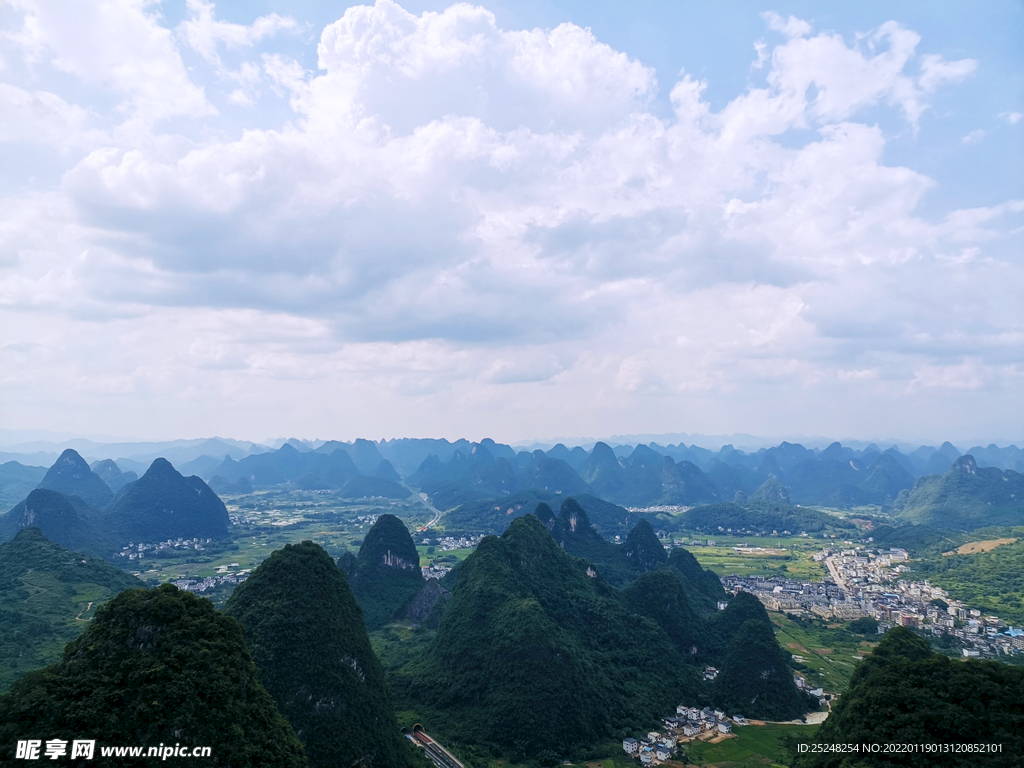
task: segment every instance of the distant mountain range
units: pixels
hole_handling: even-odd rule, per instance
[[[229,517],[223,502],[199,477],[183,477],[166,459],[157,458],[139,479],[130,481],[114,467],[99,465],[107,477],[117,481],[117,494],[74,450],[68,449],[59,458],[25,499],[0,518],[0,542],[11,540],[22,528],[37,527],[51,541],[70,549],[96,555],[107,555],[127,544],[178,539],[222,539],[228,536]]]
[[[1024,474],[1013,470],[1002,470],[992,467],[980,467],[971,455],[965,455],[957,458],[943,475],[927,475],[918,479],[902,505],[897,504],[898,517],[913,523],[963,530],[989,526],[1007,526],[1024,525]]]
[[[216,457],[204,454],[181,464],[182,473],[210,483],[193,489],[210,505],[217,506],[216,493],[243,494],[266,488],[326,491],[348,498],[405,499],[423,492],[436,509],[453,511],[446,522],[456,529],[470,519],[482,531],[501,532],[528,502],[577,498],[606,536],[629,520],[625,509],[763,504],[849,508],[874,504],[907,520],[949,529],[1015,523],[1024,517],[1024,493],[1020,493],[1024,453],[1015,447],[977,447],[963,455],[947,441],[937,448],[921,447],[910,453],[870,445],[858,450],[835,443],[820,451],[789,442],[748,454],[727,445],[716,452],[685,445],[612,446],[598,441],[590,450],[558,444],[546,451],[519,451],[488,439],[475,443],[464,441],[407,439],[387,441],[324,442],[315,446],[295,440],[284,441],[279,448],[243,455],[243,448],[221,440],[194,442],[187,450],[232,449]],[[172,467],[163,457],[137,471],[121,460],[97,459],[90,468],[78,453],[68,449],[46,471],[12,462],[0,465],[0,495],[9,498],[37,487],[82,499],[75,510],[82,528],[103,517],[103,535],[138,537],[156,533],[156,529],[131,527],[132,504],[155,502],[152,493],[143,503],[140,493],[154,482],[153,467]],[[194,535],[217,535],[223,528],[207,529],[179,509],[159,531],[192,530]],[[55,532],[57,542],[83,545]],[[13,524],[0,517],[0,533]],[[41,497],[33,509],[43,509]],[[483,527],[482,518],[495,518]]]

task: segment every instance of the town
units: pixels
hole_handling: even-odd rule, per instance
[[[203,551],[205,545],[212,541],[208,538],[204,539],[194,538],[189,539],[177,538],[155,543],[137,543],[131,542],[114,556],[132,560],[143,559],[145,551],[154,554],[158,552],[176,549]]]
[[[477,535],[457,537],[447,536],[436,538],[423,538],[420,543],[428,547],[427,554],[433,554],[431,548],[444,552],[448,552],[463,549],[474,549],[484,537],[483,533]],[[451,566],[442,564],[438,562],[433,562],[420,568],[425,579],[441,579],[451,570]]]
[[[1024,630],[1007,626],[1000,618],[982,612],[950,597],[946,591],[926,581],[907,579],[909,556],[903,548],[873,549],[856,547],[844,549],[827,548],[815,554],[812,559],[825,565],[832,577],[821,582],[765,576],[727,576],[722,579],[725,589],[735,592],[742,590],[752,593],[770,610],[796,615],[809,614],[823,619],[848,620],[869,617],[878,621],[878,632],[882,633],[897,625],[923,630],[935,636],[945,636],[957,646],[964,657],[991,658],[1024,652]]]
[[[629,737],[623,740],[622,747],[626,753],[639,759],[640,763],[644,765],[658,764],[671,759],[680,744],[699,739],[717,739],[728,737],[732,732],[733,725],[745,725],[749,723],[744,717],[737,715],[729,719],[722,710],[713,710],[708,707],[700,708],[679,704],[676,709],[676,714],[663,720],[664,728],[662,732],[652,731],[639,739]],[[712,679],[718,671],[708,666],[705,670],[705,679]]]

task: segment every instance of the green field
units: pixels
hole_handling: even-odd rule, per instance
[[[878,635],[865,638],[853,634],[834,624],[828,625],[818,619],[799,623],[781,613],[768,612],[776,630],[776,636],[781,646],[794,655],[797,660],[809,669],[803,672],[809,682],[822,686],[827,692],[843,693],[858,661],[856,657],[868,654],[877,643]]]
[[[811,555],[838,540],[824,540],[807,537],[711,536],[703,534],[686,536],[686,547],[697,559],[703,567],[709,568],[720,576],[734,575],[743,576],[763,575],[819,581],[828,574],[823,563],[814,562]],[[741,544],[780,552],[742,553],[733,549]],[[695,539],[715,541],[716,546],[694,546],[690,543]]]
[[[439,566],[452,567],[459,562],[463,561],[473,552],[473,548],[465,548],[443,551],[435,547],[429,547],[425,545],[417,545],[416,549],[419,553],[421,566],[424,567],[431,566],[435,564]],[[434,553],[427,553],[433,548]]]
[[[788,734],[799,736],[809,736],[817,730],[817,725],[776,725],[770,724],[763,726],[738,726],[734,728],[735,738],[728,739],[717,744],[711,744],[704,742],[696,742],[686,747],[687,756],[695,765],[726,765],[737,768],[763,768],[767,765],[779,765],[784,758],[784,753],[778,742],[781,737]]]

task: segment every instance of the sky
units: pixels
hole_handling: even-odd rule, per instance
[[[1001,443],[1024,440],[1024,2],[977,2],[497,2],[480,5],[380,0],[374,5],[292,1],[9,0],[0,6],[0,427],[158,439],[221,435],[254,440],[283,435],[305,438],[488,437],[507,442],[556,437],[686,433]]]

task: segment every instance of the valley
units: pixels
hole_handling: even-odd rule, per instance
[[[938,528],[901,519],[901,503],[939,498],[935,477],[924,481],[925,497],[902,490],[870,500],[866,490],[837,505],[835,458],[847,455],[841,446],[817,453],[782,445],[758,459],[768,478],[729,473],[694,447],[662,454],[649,447],[519,453],[491,442],[418,459],[409,442],[387,459],[388,445],[361,441],[312,449],[299,443],[237,459],[193,462],[210,480],[185,476],[163,459],[130,476],[109,459],[88,464],[72,450],[61,456],[26,499],[0,518],[0,529],[24,548],[33,535],[50,546],[42,531],[68,546],[103,555],[109,573],[198,595],[228,610],[281,551],[330,561],[360,607],[371,653],[380,663],[400,728],[422,723],[469,768],[544,765],[560,759],[625,765],[622,743],[633,733],[650,756],[662,749],[652,735],[678,706],[720,708],[725,730],[687,736],[682,721],[657,736],[696,764],[777,762],[794,733],[810,739],[817,725],[744,725],[749,721],[791,721],[840,700],[889,627],[910,625],[946,656],[1020,660],[1022,644],[1010,628],[1023,587],[1015,575],[1024,527]],[[31,623],[0,633],[10,684],[20,672],[58,659],[63,645],[93,624],[116,591],[100,580],[62,578],[29,564],[4,594]],[[980,482],[1015,483],[1015,469],[978,472],[970,460],[951,460],[942,482],[969,496]],[[898,476],[893,452],[871,458],[846,463]],[[788,472],[819,504],[794,504],[780,465],[799,467]],[[31,657],[16,646],[27,629],[35,638]],[[721,489],[739,478],[748,483],[723,502]],[[258,598],[250,611],[276,611],[274,600]],[[274,694],[285,707],[293,681],[284,681]],[[487,485],[506,488],[498,498],[479,498]],[[997,519],[1015,519],[1004,504]]]

